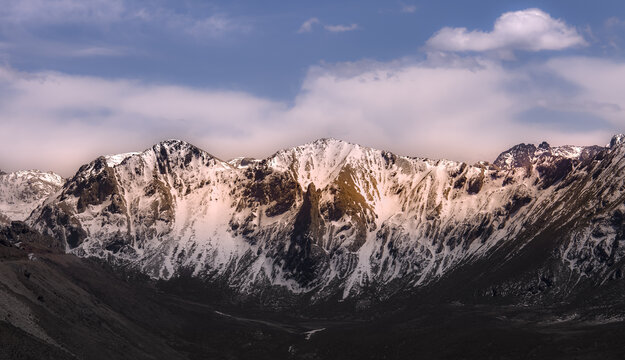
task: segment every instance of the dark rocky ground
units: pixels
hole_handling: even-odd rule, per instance
[[[500,269],[497,276],[484,277],[478,276],[483,270],[479,264],[464,269],[461,274],[451,274],[426,290],[392,297],[384,301],[376,301],[373,291],[366,300],[338,302],[334,299],[311,306],[286,298],[286,293],[242,299],[216,284],[207,284],[195,279],[184,277],[166,282],[156,282],[101,262],[62,254],[52,243],[19,224],[0,232],[0,359],[462,359],[621,359],[625,357],[625,330],[622,281],[613,282],[598,288],[592,285],[579,285],[580,290],[569,296],[519,297],[518,291],[509,290],[515,282],[505,272],[518,272],[518,268]],[[530,288],[524,290],[556,294],[563,289],[542,290]],[[323,329],[308,336],[307,331]]]

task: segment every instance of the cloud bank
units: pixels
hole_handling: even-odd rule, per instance
[[[461,65],[457,63],[351,63],[311,69],[299,94],[291,105],[245,93],[152,84],[126,79],[111,80],[49,72],[25,73],[0,67],[0,148],[0,169],[37,168],[54,170],[69,176],[82,164],[102,154],[130,151],[145,148],[162,139],[175,137],[185,139],[224,159],[239,156],[265,157],[280,148],[297,145],[321,137],[335,137],[407,155],[448,158],[466,161],[490,160],[514,143],[547,140],[553,143],[602,144],[608,141],[611,134],[622,128],[625,100],[620,96],[625,90],[625,64],[592,58],[561,58],[528,68],[511,70],[491,61],[477,61]],[[588,123],[570,130],[565,116],[557,123],[527,121],[523,115],[533,109],[545,109],[553,113],[588,115]],[[546,87],[542,82],[545,76],[559,79],[559,85]]]
[[[567,48],[587,45],[584,39],[575,28],[568,25],[562,20],[556,19],[539,9],[534,9],[503,13],[496,21],[493,30],[489,32],[485,32],[477,30],[469,31],[465,28],[455,28],[445,27],[439,31],[427,41],[427,46],[432,49],[444,51],[461,52],[469,51],[482,52],[487,51],[510,50],[538,51],[545,50],[562,50]]]

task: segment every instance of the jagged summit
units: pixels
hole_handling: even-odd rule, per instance
[[[606,147],[596,146],[581,146],[565,145],[552,147],[545,140],[538,145],[521,143],[501,153],[493,163],[500,168],[527,168],[537,164],[548,157],[553,157],[557,159],[568,159],[575,162],[584,160],[592,156]],[[618,142],[618,136],[614,136],[612,142]]]
[[[213,160],[223,165],[226,163],[204,150],[186,141],[177,139],[169,139],[157,143],[142,152],[130,152],[103,156],[95,160],[95,162],[104,162],[109,167],[114,167],[119,165],[131,158],[138,158],[147,159],[153,156],[158,164],[171,163],[182,164],[187,165],[194,158],[199,158],[205,162]]]
[[[173,139],[169,139],[160,142],[154,145],[150,148],[144,151],[145,152],[153,151],[158,154],[162,155],[164,157],[171,155],[177,155],[188,156],[188,154],[192,154],[194,156],[202,156],[211,158],[222,161],[208,152],[188,142],[183,140]]]
[[[170,138],[170,139],[163,140],[155,144],[155,146],[194,146],[194,145],[184,140],[174,138]]]
[[[296,147],[280,150],[266,160],[267,164],[276,171],[290,171],[304,190],[313,182],[316,188],[323,188],[333,181],[347,165],[352,169],[364,169],[370,166],[375,166],[388,160],[397,158],[397,156],[388,152],[362,146],[357,144],[331,138],[323,138]]]
[[[335,138],[321,138],[301,145],[283,149],[264,159],[255,159],[243,157],[233,159],[227,162],[220,160],[209,153],[183,140],[171,139],[160,142],[141,153],[129,153],[105,156],[102,162],[110,166],[116,166],[135,158],[141,158],[143,163],[155,165],[161,173],[171,173],[187,167],[191,163],[216,165],[220,168],[246,170],[252,167],[266,166],[274,171],[289,172],[304,191],[311,182],[318,188],[322,188],[332,183],[347,165],[360,171],[369,171],[371,167],[382,168],[394,163],[400,159],[409,163],[414,162],[453,167],[461,166],[462,162],[446,161],[436,161],[425,158],[398,156],[390,152],[367,147]],[[552,147],[545,140],[537,146],[533,144],[519,144],[500,154],[493,164],[501,169],[530,168],[555,162],[547,159],[561,159],[566,161],[556,165],[568,169],[576,163],[592,156],[604,148],[596,146],[572,146],[568,145]],[[564,170],[555,172],[565,174]],[[544,166],[539,169],[544,172]],[[101,168],[102,164],[95,167]],[[559,179],[558,175],[553,179]]]
[[[186,151],[199,152],[203,152],[207,153],[206,151],[186,141],[177,139],[166,139],[168,140],[161,141],[152,146],[150,149],[146,150],[147,152],[151,149],[155,151],[161,151],[164,149],[170,152],[177,151]]]
[[[348,143],[349,142],[344,140],[331,137],[323,137],[314,140],[306,144],[323,143],[340,142],[344,143]]]
[[[494,161],[494,165],[498,166],[502,168],[507,168],[526,167],[531,164],[534,155],[537,149],[535,145],[529,144],[521,143],[500,154]]]
[[[345,146],[354,147],[361,145],[334,138],[321,138],[299,145],[281,149],[277,151],[267,159],[271,159],[281,154],[286,153],[298,152],[314,150],[320,150],[331,147],[341,147]]]
[[[146,154],[152,152],[163,157],[168,157],[171,155],[186,155],[190,153],[195,155],[204,154],[209,157],[217,159],[215,156],[186,141],[177,139],[169,139],[162,141],[155,144],[149,148],[141,152],[131,152],[107,155],[103,156],[110,168],[118,165],[128,158],[133,156]]]
[[[613,148],[624,143],[622,142],[625,142],[625,134],[617,134],[612,137],[610,142],[607,146],[611,148]]]
[[[290,161],[294,156],[299,158],[301,163],[301,157],[313,158],[328,163],[322,159],[351,158],[369,153],[379,153],[389,157],[398,157],[397,155],[387,151],[363,146],[348,141],[326,136],[298,146],[282,149],[265,159],[258,159],[247,157],[237,157],[227,161],[223,161],[206,151],[186,141],[178,139],[169,139],[159,142],[143,152],[133,152],[103,156],[109,166],[116,166],[131,156],[140,155],[151,150],[160,158],[167,158],[171,155],[187,157],[202,154],[208,158],[212,158],[225,165],[234,168],[247,168],[251,164],[266,161],[270,166],[281,168],[290,165]],[[514,146],[500,154],[493,163],[501,168],[513,168],[526,167],[535,162],[538,157],[553,156],[578,160],[582,160],[604,148],[599,146],[579,146],[567,145],[554,147],[544,140],[539,145],[522,143]],[[613,147],[625,141],[625,134],[613,135],[610,143],[605,147]],[[411,155],[402,157],[407,158],[425,160],[431,159]]]
[[[183,162],[186,166],[194,158],[198,158],[202,161],[208,161],[213,159],[221,164],[225,164],[227,163],[219,159],[208,152],[192,144],[185,141],[174,139],[170,139],[157,143],[143,153],[153,151],[156,155],[158,160],[168,162],[174,158],[183,159]]]

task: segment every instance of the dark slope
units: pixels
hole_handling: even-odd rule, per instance
[[[22,236],[22,249],[4,242],[0,247],[0,358],[13,359],[176,359],[195,358],[228,359],[243,356],[247,358],[271,358],[277,354],[287,355],[289,338],[298,337],[305,328],[282,326],[271,322],[247,321],[215,312],[212,306],[196,303],[163,293],[153,283],[138,275],[126,273],[121,269],[114,270],[106,264],[48,250],[38,244],[36,238],[27,246],[23,245],[26,239]],[[23,224],[13,224],[19,228]],[[33,238],[41,235],[32,234]]]

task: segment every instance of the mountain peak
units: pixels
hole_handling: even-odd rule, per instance
[[[307,147],[326,147],[336,145],[343,145],[360,146],[357,144],[348,142],[340,139],[329,137],[326,138],[320,138],[315,140],[296,147],[296,148]]]
[[[149,150],[153,150],[157,155],[157,157],[161,157],[166,158],[176,154],[186,157],[193,156],[201,156],[208,158],[212,158],[222,162],[221,160],[204,150],[190,143],[183,140],[175,139],[169,139],[160,142],[156,144]]]
[[[170,154],[177,151],[186,150],[190,150],[194,153],[200,153],[202,150],[191,144],[185,141],[177,139],[168,139],[157,143],[150,148],[144,151],[144,152],[152,150],[157,154]],[[129,157],[142,154],[142,152],[128,152],[126,153],[122,153],[106,155],[96,159],[96,161],[101,160],[105,161],[108,167],[114,167],[120,164]]]
[[[521,143],[503,152],[498,156],[494,162],[494,164],[498,166],[503,168],[520,167],[525,167],[529,165],[537,149],[535,145],[529,144]],[[541,146],[546,143],[545,141]]]
[[[167,139],[159,142],[154,146],[193,146],[193,145],[183,140],[173,138],[169,139]]]
[[[550,149],[550,144],[545,141],[543,141],[538,147],[538,149],[541,149],[546,150]]]
[[[597,146],[581,146],[565,145],[552,147],[545,140],[536,147],[534,144],[525,144],[523,143],[516,145],[500,154],[495,161],[494,164],[501,168],[510,168],[527,167],[534,163],[540,159],[548,158],[552,157],[561,159],[582,160],[593,156],[604,148]],[[625,135],[617,135],[612,138],[610,147],[625,141]]]
[[[331,143],[336,142],[343,143],[347,143],[347,141],[346,141],[332,137],[322,137],[324,138],[319,138],[311,142],[314,143]]]
[[[613,148],[625,142],[625,134],[617,134],[613,136],[608,146],[609,148]]]

